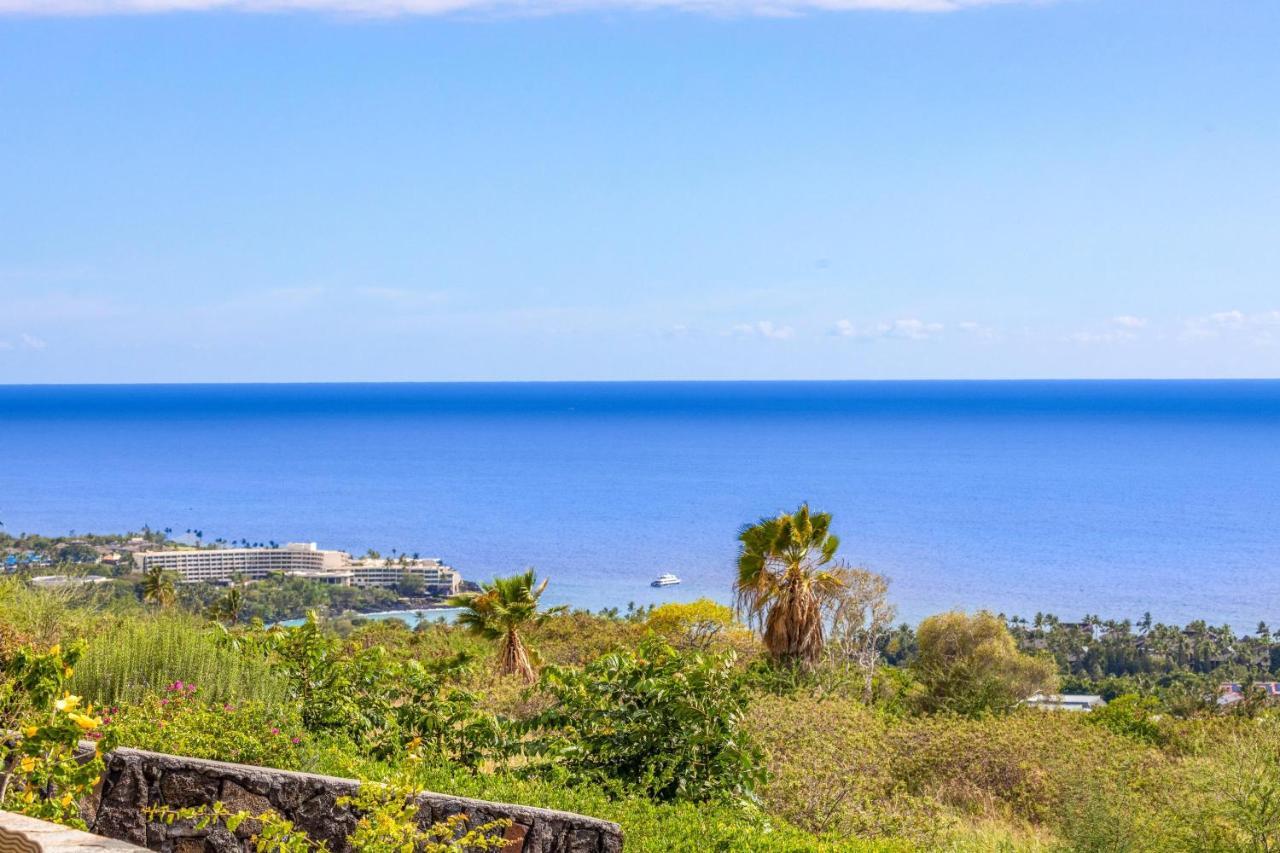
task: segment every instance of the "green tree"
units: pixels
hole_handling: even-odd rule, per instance
[[[240,587],[236,586],[231,588],[208,609],[208,615],[214,620],[231,625],[238,624],[244,605],[244,596]]]
[[[498,673],[518,675],[527,682],[535,681],[537,676],[529,651],[521,635],[521,631],[542,624],[549,616],[564,610],[562,606],[539,612],[539,600],[549,582],[545,579],[536,585],[534,572],[531,568],[523,574],[497,579],[490,583],[482,584],[480,593],[464,593],[450,598],[448,605],[464,609],[457,619],[457,623],[474,633],[499,642]]]
[[[737,609],[762,630],[764,646],[775,661],[811,666],[821,657],[824,645],[823,608],[843,585],[840,571],[832,565],[840,540],[830,532],[831,517],[830,513],[813,513],[805,503],[796,512],[763,519],[742,529],[739,534],[740,550],[735,591]]]
[[[1035,693],[1056,690],[1056,668],[1052,661],[1020,653],[1013,638],[1002,621],[991,613],[982,610],[974,615],[953,611],[925,618],[917,630],[918,654],[911,667],[917,682],[916,704],[922,710],[930,712],[949,712],[969,716],[1007,712]]]
[[[156,566],[146,571],[141,584],[143,600],[157,605],[162,608],[168,608],[176,602],[176,587],[172,575],[158,566]]]

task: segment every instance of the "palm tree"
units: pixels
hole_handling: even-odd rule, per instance
[[[209,608],[209,617],[217,621],[227,623],[233,626],[237,624],[243,607],[243,594],[239,586],[232,586],[227,593]]]
[[[539,612],[538,607],[539,600],[549,582],[545,579],[535,586],[535,574],[532,568],[525,573],[505,578],[497,578],[491,583],[481,585],[481,591],[456,595],[448,600],[449,606],[463,608],[457,619],[458,624],[483,637],[500,641],[498,667],[499,674],[516,674],[528,683],[536,680],[537,674],[520,633],[523,629],[540,625],[550,616],[565,610],[562,606]]]
[[[822,654],[824,643],[823,607],[843,585],[839,567],[831,565],[840,541],[830,532],[831,514],[811,512],[805,503],[796,512],[763,519],[739,532],[740,551],[735,591],[737,611],[762,629],[764,645],[775,661],[812,666]]]
[[[172,575],[163,570],[159,565],[147,570],[143,578],[142,585],[143,600],[165,608],[171,606],[176,600],[176,589]]]

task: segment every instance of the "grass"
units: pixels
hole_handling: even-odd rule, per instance
[[[199,685],[199,697],[212,702],[229,702],[249,699],[278,704],[284,699],[285,683],[266,662],[242,654],[220,642],[216,633],[197,617],[173,613],[143,620],[132,619],[113,625],[94,638],[76,670],[72,685],[74,691],[100,704],[137,703],[147,696],[162,692],[167,685],[179,680]]]

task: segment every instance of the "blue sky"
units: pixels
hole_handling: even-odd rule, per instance
[[[1075,0],[991,3],[939,0],[586,0],[570,8],[552,0],[373,0],[355,14],[344,0],[281,0],[290,12],[251,0],[0,0],[0,383],[55,382],[532,379],[1140,377],[1280,376],[1280,4],[1272,0]]]

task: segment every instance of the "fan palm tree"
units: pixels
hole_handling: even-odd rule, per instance
[[[740,551],[735,592],[737,610],[762,630],[764,646],[775,661],[810,666],[821,657],[824,644],[823,608],[843,585],[840,568],[833,563],[840,540],[830,532],[831,514],[813,513],[805,503],[796,512],[763,519],[742,529],[739,534]]]
[[[176,589],[172,575],[164,570],[158,565],[146,571],[142,581],[142,592],[144,601],[156,604],[162,608],[167,608],[176,602]]]
[[[539,600],[549,582],[545,579],[536,585],[535,572],[531,569],[521,574],[505,578],[496,578],[490,583],[482,584],[480,592],[463,593],[448,599],[449,606],[462,608],[463,612],[457,617],[457,624],[488,639],[499,640],[498,673],[517,675],[527,682],[535,681],[537,676],[529,651],[522,638],[521,631],[542,624],[549,616],[564,611],[563,606],[544,611],[538,611]]]

